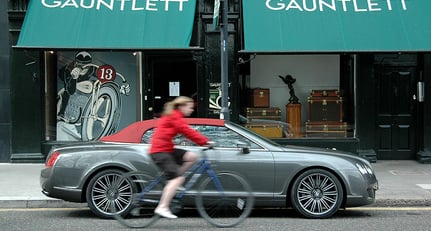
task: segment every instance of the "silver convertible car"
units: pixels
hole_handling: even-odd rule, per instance
[[[185,119],[190,125],[216,143],[215,148],[205,152],[216,167],[215,171],[230,171],[242,176],[251,186],[255,200],[254,208],[291,207],[306,218],[328,218],[342,208],[367,205],[375,202],[375,192],[378,188],[378,182],[369,161],[352,154],[332,150],[294,146],[282,146],[256,134],[242,126],[224,120],[196,118]],[[103,218],[109,218],[117,214],[126,214],[131,204],[131,195],[125,196],[120,192],[125,188],[117,188],[113,182],[125,172],[137,170],[144,171],[151,175],[157,175],[159,171],[147,154],[150,138],[154,131],[157,119],[137,122],[112,135],[104,137],[97,141],[54,147],[50,151],[46,159],[45,168],[41,171],[40,180],[42,191],[47,196],[72,202],[87,203],[92,212]],[[202,148],[182,136],[177,136],[174,141],[178,147],[202,154]],[[128,184],[129,189],[136,188]]]

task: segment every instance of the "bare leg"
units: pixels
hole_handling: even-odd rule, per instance
[[[181,176],[168,181],[168,182],[164,188],[162,194],[159,204],[158,204],[157,208],[160,208],[169,209],[169,206],[171,201],[175,195],[176,193],[177,188],[183,184],[185,179],[183,178],[185,177]]]
[[[184,183],[185,179],[183,176],[180,176],[168,181],[163,190],[161,198],[157,207],[155,211],[167,211],[170,213],[166,216],[167,215],[161,215],[170,218],[176,218],[176,216],[171,214],[169,207],[170,204],[172,200],[175,195],[178,188]],[[196,154],[192,152],[186,152],[183,157],[183,162],[182,166],[178,169],[178,174],[180,175],[184,174],[185,171],[195,164],[198,158]]]
[[[183,157],[183,162],[182,166],[178,169],[178,173],[179,175],[183,175],[186,171],[196,163],[198,159],[198,157],[195,153],[191,152],[186,152]]]

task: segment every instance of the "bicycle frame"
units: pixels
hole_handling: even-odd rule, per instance
[[[195,195],[196,208],[201,216],[209,223],[217,227],[233,227],[245,220],[252,210],[254,199],[252,193],[251,188],[245,179],[233,173],[227,172],[217,172],[212,169],[211,163],[205,152],[205,151],[211,148],[202,149],[202,158],[196,163],[183,175],[187,180],[185,184],[185,189],[177,192],[173,202],[169,208],[175,212],[182,211],[183,205],[181,201],[185,195]],[[141,185],[142,191],[133,195],[131,202],[131,207],[127,214],[131,217],[124,218],[119,215],[115,217],[120,223],[128,227],[137,228],[142,228],[147,227],[157,221],[161,216],[151,210],[159,203],[161,194],[163,189],[164,175],[160,174],[154,178],[141,171],[136,171],[136,179],[133,179],[133,171],[129,174],[132,178],[131,181],[136,180],[136,182],[149,185]],[[196,191],[189,191],[195,184],[199,184]],[[209,178],[198,180],[205,172]],[[138,177],[142,174],[142,178]]]
[[[216,175],[215,171],[212,169],[210,161],[204,153],[201,159],[195,164],[185,173],[183,175],[186,179],[190,175],[192,175],[190,179],[185,183],[185,189],[180,192],[176,193],[175,199],[181,200],[188,190],[194,186],[201,175],[205,172],[212,180],[215,185],[216,189],[220,192],[224,193],[223,188],[219,180]],[[159,175],[146,187],[139,193],[140,201],[144,202],[147,200],[141,200],[145,194],[147,192],[151,191],[153,187],[159,183],[163,180],[163,175]],[[210,148],[202,150],[202,154],[203,153]],[[151,202],[155,202],[152,199]]]

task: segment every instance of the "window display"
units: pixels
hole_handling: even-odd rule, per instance
[[[51,53],[57,57],[56,67],[48,64],[48,68],[55,68],[59,71],[48,73],[56,73],[57,76],[47,76],[47,85],[57,82],[56,95],[56,99],[48,98],[47,100],[52,102],[46,105],[56,105],[56,113],[55,120],[47,121],[48,124],[55,124],[55,138],[51,131],[46,131],[48,138],[60,141],[83,141],[96,140],[103,136],[108,135],[117,131],[132,122],[136,121],[136,91],[134,91],[136,79],[136,68],[130,68],[130,66],[136,66],[136,59],[132,52],[120,52],[116,53],[108,52],[74,51],[67,51],[63,52]],[[56,103],[52,103],[55,99]]]
[[[354,136],[354,118],[352,112],[354,105],[354,92],[347,88],[352,84],[353,80],[351,73],[344,73],[340,67],[342,58],[350,58],[337,55],[287,55],[258,55],[251,61],[248,87],[252,93],[265,90],[269,104],[262,108],[266,113],[257,115],[257,110],[251,110],[250,103],[254,103],[256,96],[249,98],[249,102],[243,104],[241,115],[246,119],[245,126],[251,129],[258,129],[267,132],[271,124],[282,128],[284,132],[275,134],[262,134],[270,138],[303,139],[309,138],[318,139],[334,138],[338,139],[352,137]],[[279,108],[279,117],[272,114],[270,108]],[[268,123],[264,126],[256,123]],[[348,98],[346,102],[344,95]],[[255,126],[250,125],[256,122]]]

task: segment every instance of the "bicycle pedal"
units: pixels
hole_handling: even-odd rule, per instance
[[[140,216],[140,208],[134,208],[130,211],[130,215],[135,216]]]
[[[181,202],[178,200],[174,199],[171,203],[170,206],[170,210],[175,214],[176,214],[183,210],[183,206]]]

